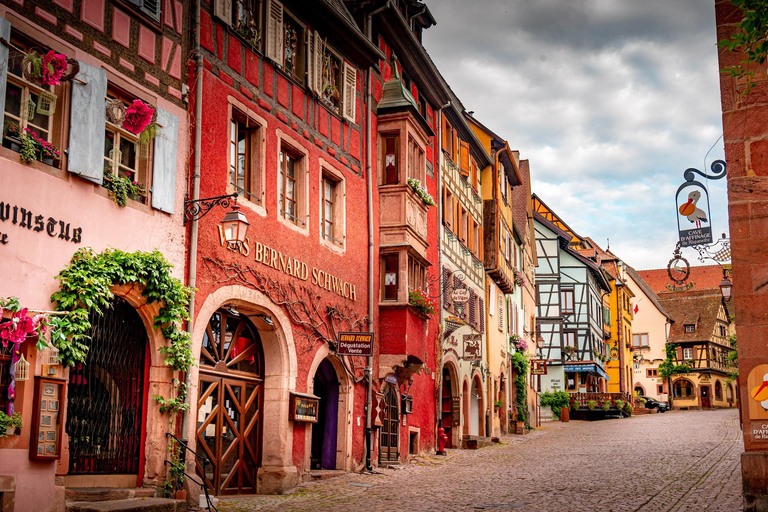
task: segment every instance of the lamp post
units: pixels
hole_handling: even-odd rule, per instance
[[[228,211],[220,222],[220,225],[223,231],[225,241],[229,244],[242,244],[245,240],[246,235],[249,224],[244,213],[240,211],[237,201],[238,193],[219,196],[185,201],[185,213],[184,217],[185,225],[187,220],[198,220],[205,216],[217,205],[228,209],[232,204],[232,210]]]

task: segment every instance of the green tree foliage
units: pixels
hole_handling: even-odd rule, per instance
[[[546,391],[540,395],[540,404],[543,406],[550,406],[555,416],[560,417],[560,413],[561,409],[570,407],[570,396],[568,392],[564,391]]]
[[[740,9],[742,13],[742,20],[737,24],[738,29],[730,38],[719,41],[718,45],[732,52],[744,53],[745,58],[737,65],[728,67],[723,70],[735,78],[747,77],[747,84],[743,94],[746,94],[754,85],[753,79],[757,66],[764,64],[768,56],[768,0],[732,0],[732,4]]]
[[[666,344],[666,359],[658,366],[658,373],[661,378],[666,379],[674,375],[684,373],[688,373],[691,371],[691,367],[689,363],[676,364],[676,350],[679,345],[673,344]]]

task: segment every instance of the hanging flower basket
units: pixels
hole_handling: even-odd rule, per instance
[[[54,114],[56,110],[57,96],[49,91],[44,91],[39,94],[37,108],[37,113],[43,115],[50,116]]]
[[[22,62],[22,75],[25,80],[41,85],[54,86],[59,85],[63,82],[71,81],[79,73],[79,64],[77,60],[69,58],[64,55],[51,50],[44,55],[40,55],[38,52],[33,50],[26,54]]]

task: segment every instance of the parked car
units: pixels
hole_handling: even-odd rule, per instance
[[[659,413],[667,412],[670,408],[668,402],[662,402],[650,397],[644,396],[639,397],[645,400],[645,407],[648,409],[657,409]]]

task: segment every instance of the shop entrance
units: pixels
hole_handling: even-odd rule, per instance
[[[384,398],[382,420],[383,425],[380,431],[380,449],[379,458],[381,463],[386,462],[398,462],[398,458],[399,438],[398,434],[399,430],[399,407],[397,394],[392,386],[387,385],[384,389]]]
[[[314,395],[320,397],[317,423],[312,425],[311,451],[311,469],[336,469],[337,455],[338,412],[339,404],[339,390],[340,384],[334,367],[330,360],[326,358],[319,365],[314,378]]]
[[[448,440],[446,444],[446,448],[453,448],[453,438],[454,412],[454,404],[453,387],[454,383],[449,368],[444,367],[442,376],[443,380],[442,389],[441,412],[441,421],[440,426],[443,428]]]
[[[702,409],[710,409],[711,407],[710,390],[710,386],[701,386],[701,405]]]
[[[262,435],[261,413],[263,409],[263,395],[264,361],[261,342],[258,332],[246,316],[230,309],[217,311],[212,316],[203,339],[199,364],[199,388],[196,438],[198,451],[208,457],[211,463],[206,465],[204,475],[201,461],[196,461],[198,475],[202,476],[215,494],[252,494],[257,492],[257,473],[261,463]]]
[[[70,369],[67,408],[66,432],[69,437],[69,474],[115,474],[138,475],[141,466],[142,438],[146,404],[145,380],[148,371],[147,354],[149,344],[146,330],[136,310],[123,299],[114,298],[111,308],[105,310],[103,315],[92,312],[89,319],[91,323],[89,348],[86,361]]]
[[[472,379],[472,384],[470,396],[470,435],[476,436],[480,436],[480,417],[481,413],[479,389],[477,385],[477,379]]]

